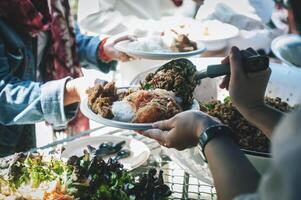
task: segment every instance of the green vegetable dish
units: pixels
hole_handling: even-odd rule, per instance
[[[82,157],[73,156],[65,162],[59,159],[52,157],[46,157],[39,154],[34,154],[26,155],[21,153],[16,155],[11,159],[2,159],[0,163],[0,200],[4,199],[41,200],[52,200],[56,199],[65,200],[71,200],[75,199],[82,200],[133,200],[137,199],[142,200],[165,199],[172,194],[168,186],[164,184],[162,170],[158,174],[156,169],[151,169],[145,174],[136,177],[124,169],[122,165],[117,160],[110,158],[107,162],[102,159],[101,155],[85,152]]]

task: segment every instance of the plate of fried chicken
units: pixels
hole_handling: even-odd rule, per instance
[[[143,89],[139,87],[130,87],[116,88],[114,82],[111,82],[104,85],[97,85],[87,90],[88,97],[81,102],[80,108],[83,114],[93,121],[109,126],[119,128],[133,130],[146,130],[152,128],[152,123],[158,121],[170,118],[184,110],[181,104],[182,98],[175,96],[174,92],[161,89]],[[194,100],[190,108],[198,111],[199,107],[198,101]]]
[[[81,112],[90,119],[102,124],[113,127],[132,130],[146,130],[152,128],[152,123],[170,118],[181,112],[188,110],[199,110],[199,104],[193,97],[193,92],[198,82],[194,77],[196,73],[196,66],[190,61],[186,59],[175,59],[163,65],[157,70],[154,72],[150,72],[146,78],[139,85],[127,87],[116,87],[115,82],[103,83],[98,83],[86,91],[88,97],[82,101],[80,106]]]

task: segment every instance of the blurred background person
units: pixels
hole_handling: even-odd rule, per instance
[[[270,46],[273,39],[280,35],[287,33],[288,29],[282,26],[277,27],[278,23],[273,23],[272,19],[272,15],[275,11],[275,4],[273,0],[242,0],[238,2],[234,0],[211,0],[209,1],[204,1],[204,3],[199,9],[196,15],[196,19],[201,21],[212,20],[217,20],[226,23],[230,24],[236,27],[240,30],[240,35],[234,39],[230,40],[229,46],[237,46],[240,48],[245,49],[251,47],[257,50],[264,50],[265,54],[270,52]]]
[[[129,39],[128,37],[115,38],[113,37],[102,41],[97,37],[93,37],[82,35],[77,28],[73,30],[73,23],[68,0],[38,0],[14,0],[10,1],[0,1],[0,109],[1,113],[0,118],[0,157],[8,155],[15,152],[26,151],[36,146],[35,129],[34,123],[44,120],[57,129],[65,129],[69,121],[74,118],[77,110],[77,104],[80,100],[78,93],[78,88],[83,86],[82,78],[76,78],[82,76],[81,68],[79,64],[80,59],[95,64],[102,72],[107,72],[115,68],[117,60],[127,61],[128,57],[123,53],[119,52],[114,48],[114,44],[119,41]],[[84,123],[79,126],[78,120],[76,124],[78,129],[87,128]]]
[[[147,28],[148,22],[151,20],[159,20],[167,16],[183,16],[192,18],[195,14],[197,5],[196,1],[190,0],[130,0],[132,1],[124,0],[79,0],[78,11],[78,20],[80,28],[84,31],[99,34],[103,34],[114,35],[126,31],[130,31],[139,28],[143,29]]]

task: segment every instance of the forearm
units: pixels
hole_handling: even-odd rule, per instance
[[[260,177],[258,173],[246,157],[239,147],[231,138],[223,137],[217,137],[208,143],[205,148],[205,153],[214,181],[216,188],[218,199],[227,200],[231,200],[235,197],[241,194],[247,193],[251,193],[256,191],[259,181]]]
[[[81,33],[77,24],[75,27],[76,40],[77,46],[77,52],[82,61],[85,61],[98,67],[98,69],[104,73],[107,73],[111,71],[111,70],[115,70],[117,63],[116,61],[105,62],[100,59],[99,54],[99,47],[101,43],[100,37],[96,36],[89,36],[82,34]]]
[[[284,113],[269,106],[264,104],[257,107],[253,109],[249,109],[248,111],[243,111],[241,112],[246,119],[260,129],[267,137],[271,138],[272,136],[273,131],[281,119],[284,115]]]

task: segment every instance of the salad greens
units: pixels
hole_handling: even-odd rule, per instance
[[[5,185],[9,187],[12,192],[14,192],[23,185],[29,185],[33,188],[38,188],[41,183],[49,183],[57,180],[63,191],[74,199],[85,200],[89,199],[94,200],[130,200],[139,199],[143,200],[164,199],[169,196],[171,192],[168,186],[164,184],[162,170],[157,177],[156,169],[151,169],[147,174],[143,174],[139,177],[135,177],[127,171],[123,169],[123,165],[115,159],[110,158],[107,162],[103,160],[101,154],[96,154],[88,151],[84,151],[84,155],[80,157],[74,156],[70,157],[66,163],[62,161],[54,158],[47,160],[40,154],[32,154],[26,155],[21,153],[15,155],[14,159],[9,164],[5,173],[0,173],[0,195],[1,193],[1,188]]]

